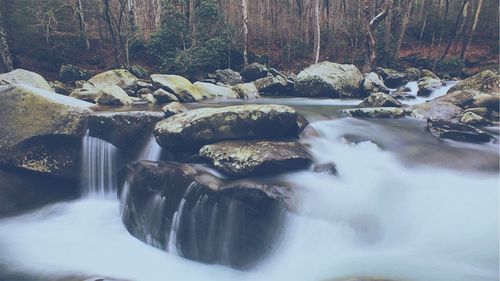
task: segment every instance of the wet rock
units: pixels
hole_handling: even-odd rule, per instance
[[[261,97],[258,90],[254,84],[252,83],[245,83],[243,84],[238,84],[232,87],[232,88],[239,96],[242,99],[248,100],[257,99],[261,98]]]
[[[390,90],[384,83],[384,82],[380,76],[376,73],[375,72],[371,72],[371,73],[366,74],[363,83],[363,88],[365,92],[369,94],[376,93],[380,92],[388,94]]]
[[[481,90],[482,85],[489,79],[497,76],[494,72],[490,70],[486,70],[468,78],[458,82],[456,85],[449,89],[448,93],[451,93],[456,91],[467,90]]]
[[[240,99],[240,96],[235,91],[228,87],[215,85],[210,83],[199,82],[195,82],[194,85],[205,99],[212,100],[229,100]]]
[[[163,107],[164,116],[167,117],[167,118],[177,114],[183,113],[188,111],[188,110],[185,106],[180,103],[176,102],[173,102]]]
[[[451,103],[436,99],[429,102],[412,106],[408,109],[411,111],[411,116],[415,118],[425,120],[429,118],[435,119],[439,119],[448,120],[456,119],[462,114],[463,110],[459,107]]]
[[[23,171],[8,171],[0,170],[0,218],[11,216],[18,215],[24,212],[39,208],[45,205],[63,200],[67,200],[76,198],[79,192],[78,188],[70,188],[79,186],[73,181],[62,180],[49,177],[44,177],[37,174]],[[12,280],[10,279],[1,279],[3,274],[0,274],[0,280]]]
[[[442,86],[442,82],[440,80],[428,77],[424,77],[418,81],[418,87],[419,89],[417,93],[418,96],[422,96],[427,97],[431,95],[433,91],[441,87]]]
[[[488,120],[483,117],[482,116],[470,111],[469,111],[467,112],[466,112],[461,116],[460,121],[462,123],[473,126],[485,126],[493,124]]]
[[[392,94],[393,97],[399,100],[411,100],[416,99],[416,95],[415,97],[412,93],[412,89],[408,87],[404,86],[399,88],[395,91]]]
[[[16,84],[30,86],[36,88],[42,89],[46,91],[52,92],[54,91],[48,82],[40,75],[36,73],[22,69],[17,69],[7,73],[0,74],[0,85],[8,83],[9,84]]]
[[[266,77],[269,71],[268,68],[264,65],[257,63],[251,63],[243,68],[240,73],[243,78],[246,82],[251,82],[256,80],[262,78]]]
[[[338,175],[338,171],[335,163],[331,162],[332,163],[318,164],[314,165],[314,169],[313,167],[314,172],[318,173],[322,173],[332,175]]]
[[[357,106],[362,108],[373,107],[401,107],[404,105],[403,104],[390,95],[383,93],[373,93],[361,103]]]
[[[128,149],[139,146],[148,140],[156,123],[163,119],[163,114],[159,112],[128,111],[130,112],[96,112],[89,117],[88,124],[90,135],[107,141],[119,148]]]
[[[287,106],[275,105],[241,105],[218,108],[202,108],[175,115],[158,123],[155,129],[155,135],[159,144],[163,147],[169,150],[197,151],[201,147],[218,141],[239,139],[243,140],[252,139],[295,137],[298,135],[297,116],[295,110]]]
[[[452,92],[438,98],[437,100],[452,103],[462,108],[485,107],[492,111],[499,111],[500,93],[486,93],[478,91],[472,90],[461,90],[459,91]]]
[[[153,95],[159,104],[163,104],[161,103],[179,102],[179,99],[173,94],[163,89],[159,89],[155,91],[154,90]]]
[[[286,93],[287,89],[287,81],[284,77],[280,76],[275,77],[271,75],[266,76],[268,77],[258,79],[253,82],[259,92],[263,93],[274,94],[282,94]]]
[[[479,143],[490,142],[493,138],[492,136],[469,125],[459,123],[440,119],[436,119],[428,118],[427,123],[429,130],[435,137],[443,139],[449,139],[457,141]]]
[[[123,89],[118,86],[114,85],[113,86],[109,86],[104,88],[100,90],[99,96],[97,100],[97,103],[103,105],[130,105],[133,103],[131,99]]]
[[[218,81],[224,84],[232,86],[243,83],[242,77],[241,77],[240,73],[237,72],[230,69],[226,69],[222,70],[218,70],[214,73]]]
[[[173,94],[182,102],[193,102],[202,100],[203,96],[199,92],[197,88],[188,80],[182,76],[174,75],[169,75],[155,74],[150,76],[154,84]]]
[[[284,172],[307,168],[311,163],[311,156],[308,150],[302,144],[295,142],[246,141],[228,141],[204,146],[200,150],[200,156],[210,159],[216,169],[228,175],[236,177],[241,177],[251,175],[259,175],[270,174],[274,175]]]
[[[323,63],[313,64],[301,72],[300,72],[295,83],[295,87],[299,95],[313,97],[350,98],[356,98],[362,96],[361,85],[364,77],[356,66],[347,64],[340,64],[328,62],[321,62]]]
[[[404,109],[393,107],[381,107],[377,108],[367,108],[347,109],[342,111],[345,115],[350,117],[371,118],[401,118],[405,116],[406,112]]]
[[[140,240],[159,248],[177,252],[184,258],[212,264],[221,264],[240,269],[246,269],[255,265],[275,249],[277,239],[281,236],[288,201],[291,195],[288,188],[268,183],[261,183],[249,181],[225,181],[217,178],[200,167],[166,162],[153,162],[141,161],[129,166],[121,176],[127,180],[127,190],[120,191],[120,196],[124,199],[123,222],[130,233]]]
[[[92,74],[88,71],[81,68],[77,66],[69,64],[68,64],[61,65],[58,75],[58,78],[60,82],[67,83],[72,82],[80,80],[87,80],[91,78]]]
[[[110,70],[96,75],[87,81],[97,87],[95,88],[101,89],[105,88],[109,86],[117,86],[125,90],[130,89],[135,89],[138,78],[125,69],[117,69],[113,70]]]
[[[0,127],[0,165],[22,168],[33,171],[61,177],[75,177],[79,175],[73,173],[78,169],[81,139],[85,132],[85,126],[92,104],[81,101],[76,99],[35,88],[16,85],[2,85],[0,89],[0,119],[2,123]]]

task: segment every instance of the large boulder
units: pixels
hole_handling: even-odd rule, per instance
[[[78,177],[79,171],[81,144],[81,138],[84,134],[87,120],[92,104],[36,88],[9,84],[0,86],[0,119],[2,124],[0,128],[0,164],[13,167],[17,167],[54,176],[73,178]]]
[[[227,141],[204,146],[200,150],[200,156],[210,159],[215,168],[228,175],[238,177],[259,174],[275,174],[293,170],[307,168],[311,163],[311,156],[307,149],[301,144],[297,142],[281,142],[259,141]]]
[[[253,82],[259,92],[263,93],[274,94],[282,94],[286,93],[287,89],[287,81],[284,77],[279,75],[277,76],[273,76],[270,74],[266,77],[258,79]]]
[[[500,97],[500,92],[486,93],[474,90],[459,90],[447,94],[435,100],[447,102],[454,104],[462,108],[466,108],[485,107],[492,111],[499,111]]]
[[[158,143],[163,147],[170,150],[197,151],[201,147],[205,145],[224,140],[245,139],[260,139],[269,138],[273,139],[287,137],[297,137],[298,133],[297,116],[295,110],[287,106],[275,105],[242,105],[217,108],[202,108],[175,115],[160,122],[156,126],[154,131]]]
[[[364,77],[356,66],[347,64],[340,64],[328,62],[321,62],[323,63],[313,64],[301,72],[300,72],[295,83],[295,87],[299,95],[304,96],[316,97],[347,98],[356,98],[362,96],[361,85]]]
[[[40,75],[36,73],[22,69],[17,69],[7,73],[0,74],[0,86],[6,82],[10,84],[14,84],[25,85],[51,92],[54,90],[47,81]],[[1,82],[4,81],[4,83]]]
[[[449,89],[448,93],[455,92],[453,91],[468,90],[481,90],[482,85],[489,79],[498,76],[494,72],[490,70],[486,70],[468,78],[458,82],[458,83],[451,88]]]
[[[122,219],[129,232],[139,240],[161,249],[177,253],[184,258],[212,264],[221,264],[240,269],[246,269],[255,265],[273,251],[282,232],[287,207],[286,202],[289,191],[286,187],[278,186],[268,182],[264,184],[248,181],[227,181],[217,178],[200,167],[169,162],[153,162],[141,161],[131,165],[120,175],[128,182],[119,194],[123,205]]]
[[[125,90],[130,89],[135,89],[138,78],[125,69],[117,69],[113,70],[110,70],[96,75],[87,81],[92,84],[97,88],[102,89],[111,86],[117,86]]]
[[[404,117],[406,115],[406,111],[403,109],[395,107],[381,107],[377,108],[365,108],[347,109],[342,111],[345,115],[349,117],[368,118],[389,118],[391,119]]]
[[[240,72],[241,76],[243,77],[246,82],[251,82],[261,78],[263,78],[267,76],[269,71],[267,67],[264,65],[257,63],[251,63],[244,67]]]
[[[363,83],[363,88],[365,92],[369,94],[381,92],[386,94],[390,93],[390,89],[384,84],[384,82],[380,76],[376,73],[372,72],[365,75]]]
[[[241,77],[240,73],[230,69],[225,69],[223,70],[217,70],[215,71],[215,75],[217,79],[218,82],[228,85],[232,86],[243,83],[242,77]]]
[[[97,100],[97,103],[103,105],[132,105],[133,101],[132,100],[123,89],[118,86],[114,85],[103,88],[103,89],[100,90],[99,96]]]
[[[202,82],[195,82],[194,85],[197,89],[200,94],[205,98],[203,99],[214,100],[227,100],[240,99],[240,96],[235,91],[228,87],[216,85],[214,84]]]
[[[137,147],[143,144],[150,139],[155,124],[163,119],[163,114],[158,112],[129,111],[131,112],[96,112],[89,117],[88,123],[88,127],[90,135],[107,141],[119,148],[125,149],[129,149],[133,147]]]
[[[88,71],[81,68],[77,66],[69,64],[63,64],[60,68],[58,76],[59,81],[66,83],[72,82],[80,80],[87,80],[91,78],[92,74]]]
[[[203,97],[196,87],[187,79],[181,76],[175,75],[152,74],[151,77],[152,80],[155,85],[162,88],[175,95],[180,101],[185,102],[192,102],[199,101],[203,99]]]
[[[393,97],[387,94],[383,93],[373,93],[361,103],[357,106],[362,108],[371,107],[401,107],[404,105],[403,104]]]
[[[437,99],[421,104],[415,105],[409,108],[409,110],[411,113],[410,115],[415,118],[425,120],[429,118],[436,119],[449,120],[453,120],[459,118],[463,111],[462,108],[457,106],[452,103]]]
[[[490,142],[493,138],[492,136],[469,125],[446,120],[429,118],[427,121],[428,128],[431,133],[438,138],[445,139],[449,139],[457,141],[470,142],[479,143]]]
[[[257,88],[254,83],[244,83],[242,84],[238,84],[232,87],[233,91],[235,91],[239,96],[242,99],[248,100],[257,99],[261,98],[261,97]]]

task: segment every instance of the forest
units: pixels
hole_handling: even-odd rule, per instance
[[[0,0],[0,281],[500,281],[500,123],[499,0]]]
[[[239,69],[246,61],[263,63],[271,67],[298,71],[309,63],[321,60],[355,64],[368,70],[378,66],[396,66],[400,60],[411,65],[459,75],[465,67],[495,67],[498,50],[498,0],[266,0],[245,1],[239,0],[59,0],[1,0],[0,13],[3,69],[22,67],[51,75],[56,74],[61,64],[71,63],[95,71],[138,64],[148,68],[193,75],[228,67]]]

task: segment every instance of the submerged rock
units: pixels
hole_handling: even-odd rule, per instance
[[[245,269],[255,265],[273,251],[276,245],[276,240],[280,237],[287,207],[286,202],[289,198],[288,188],[268,183],[264,184],[248,181],[226,181],[219,179],[199,167],[168,162],[153,162],[141,161],[129,166],[122,177],[127,179],[126,189],[121,190],[120,196],[125,199],[122,203],[124,207],[122,215],[123,221],[129,232],[138,239],[159,248],[177,252],[182,257],[206,263],[213,263],[226,265],[240,269]]]
[[[275,105],[242,105],[217,108],[202,108],[175,115],[158,123],[154,130],[157,141],[163,147],[170,150],[197,151],[201,146],[223,140],[269,138],[297,137],[298,133],[297,116],[295,110],[287,106]]]
[[[198,92],[202,95],[204,99],[213,100],[229,100],[240,99],[240,96],[233,90],[231,88],[222,86],[216,85],[209,83],[199,82],[195,82],[194,85],[198,90]]]
[[[356,98],[362,96],[361,85],[364,77],[356,66],[347,64],[340,64],[328,62],[321,62],[323,63],[313,64],[301,72],[300,72],[295,83],[295,87],[299,95],[304,96],[316,97],[347,98]]]
[[[8,166],[22,168],[33,171],[63,177],[77,177],[79,173],[78,169],[81,145],[81,138],[85,132],[85,127],[92,104],[81,101],[76,99],[35,88],[15,85],[2,85],[0,89],[0,119],[2,124],[0,128],[0,164]]]
[[[373,93],[361,103],[357,106],[362,108],[371,107],[401,107],[404,105],[403,104],[390,95],[383,93]]]
[[[251,82],[261,78],[263,78],[267,76],[269,71],[268,68],[264,65],[257,63],[251,63],[243,68],[240,73],[246,82]]]
[[[0,85],[5,84],[1,81],[7,82],[9,84],[16,84],[29,86],[47,91],[52,92],[54,91],[48,82],[40,75],[34,72],[29,71],[22,69],[17,69],[7,73],[0,74]]]
[[[150,76],[154,84],[162,88],[175,95],[180,101],[185,102],[192,102],[199,101],[203,99],[203,97],[198,90],[190,81],[185,78],[181,76],[175,75],[171,75],[155,74]]]
[[[370,118],[401,118],[406,115],[406,111],[403,109],[395,107],[380,107],[376,108],[363,108],[351,109],[341,110],[344,114],[351,117]]]
[[[228,175],[238,177],[249,175],[275,174],[294,170],[307,168],[311,163],[311,156],[308,150],[301,144],[297,142],[280,142],[258,141],[228,141],[205,146],[200,149],[200,156],[210,159],[215,168]]]
[[[145,143],[150,137],[156,123],[163,119],[163,114],[158,112],[132,111],[130,112],[96,112],[89,117],[88,126],[90,135],[105,140],[119,148],[125,149],[129,149],[133,147],[137,147]]]
[[[167,117],[167,118],[177,114],[183,113],[188,111],[188,110],[185,106],[178,102],[173,102],[163,107],[164,116]]]
[[[442,139],[449,139],[457,141],[469,142],[480,143],[489,142],[494,139],[492,136],[469,125],[445,120],[428,118],[427,123],[430,132],[435,136]]]

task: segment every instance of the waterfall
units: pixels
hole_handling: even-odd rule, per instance
[[[138,159],[136,160],[143,160],[156,161],[160,160],[161,152],[162,149],[156,141],[154,135],[152,135],[150,139],[142,151]]]
[[[109,143],[101,139],[90,136],[90,135],[88,130],[83,140],[83,157],[82,170],[83,168],[82,182],[83,192],[90,196],[102,198],[111,197],[116,197],[115,193],[117,188],[116,176],[118,151],[116,147]]]

